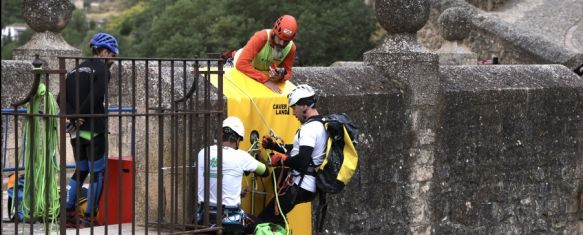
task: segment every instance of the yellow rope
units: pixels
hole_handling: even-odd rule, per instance
[[[234,82],[227,76],[222,77],[225,78],[230,82],[246,96],[247,96],[252,103],[252,105],[256,111],[259,115],[264,124],[268,129],[270,133],[270,134],[275,140],[279,140],[280,138],[275,132],[269,125],[266,120],[264,116],[251,96],[243,89]],[[275,177],[275,174],[271,174],[273,175],[274,185],[274,192],[276,203],[278,207],[280,212],[282,212],[281,205],[280,205],[277,188],[277,181]],[[289,225],[286,216],[282,213],[282,216],[284,220],[286,227],[287,234],[290,234]],[[274,141],[279,147],[283,148],[278,141]],[[270,162],[271,162],[271,157],[268,157]]]

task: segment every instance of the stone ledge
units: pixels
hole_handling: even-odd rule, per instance
[[[464,7],[469,11],[471,20],[471,25],[474,30],[470,34],[470,38],[463,41],[474,51],[479,54],[478,58],[489,58],[493,52],[502,58],[501,63],[520,64],[535,64],[539,63],[548,64],[563,64],[572,70],[579,66],[583,60],[583,54],[570,50],[566,46],[559,45],[546,39],[541,35],[519,28],[485,12],[462,0],[431,0],[433,10],[440,14],[447,9],[453,7]]]
[[[447,90],[468,91],[499,90],[532,90],[550,88],[574,88],[583,89],[583,78],[577,76],[564,66],[560,65],[478,65],[474,66],[443,66],[440,68],[442,84],[443,88]]]

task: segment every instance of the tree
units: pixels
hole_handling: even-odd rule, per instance
[[[22,0],[2,0],[1,3],[2,10],[1,15],[1,27],[3,28],[8,25],[19,22],[24,22],[21,11],[22,5]]]
[[[12,56],[13,50],[23,45],[30,40],[34,32],[30,29],[27,29],[19,35],[18,40],[12,40],[9,36],[4,43],[1,50],[1,57],[3,60],[7,60],[12,59]]]
[[[221,1],[209,5],[207,1],[198,1],[180,0],[170,6],[157,18],[153,22],[150,37],[146,38],[144,42],[147,45],[155,45],[145,56],[190,57],[195,56],[204,56],[210,52],[221,52],[241,47],[243,43],[255,27],[257,22],[235,15],[226,14],[227,6],[223,5]]]
[[[87,35],[89,28],[89,24],[86,16],[84,10],[74,10],[70,22],[62,32],[62,35],[67,42],[73,46],[80,47],[85,44],[84,40]]]
[[[244,0],[216,0],[211,3],[203,0],[151,0],[143,2],[141,11],[133,11],[132,16],[122,15],[122,20],[114,19],[108,29],[121,35],[120,41],[127,43],[122,46],[132,56],[167,57],[182,57],[205,56],[207,52],[218,53],[243,47],[253,33],[264,28],[271,28],[275,19],[284,14],[291,14],[298,20],[299,28],[295,42],[298,47],[298,54],[303,65],[328,65],[339,60],[362,60],[362,53],[375,47],[369,39],[375,28],[375,21],[370,7],[365,5],[362,0],[345,0],[329,1],[323,0],[301,1],[291,1],[255,0],[252,4]]]
[[[13,50],[20,46],[19,45],[17,41],[11,41],[6,43],[2,46],[1,55],[1,59],[3,60],[7,60],[12,59],[12,54]]]
[[[296,4],[286,1],[288,5],[289,13],[293,15],[298,19],[299,27],[298,34],[295,41],[298,43],[298,52],[301,62],[308,65],[329,65],[336,61],[341,61],[362,60],[362,54],[366,51],[372,49],[374,46],[370,39],[371,34],[375,31],[375,20],[372,16],[374,15],[371,8],[365,5],[363,1],[359,0],[347,0],[335,1],[314,0],[310,1],[304,1],[300,4]]]

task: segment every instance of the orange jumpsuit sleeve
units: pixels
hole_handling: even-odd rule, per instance
[[[237,69],[245,74],[250,77],[261,83],[265,83],[269,80],[269,76],[262,72],[254,68],[252,62],[255,57],[261,50],[267,41],[267,33],[264,31],[258,31],[252,36],[244,47],[243,47],[235,65],[236,69]],[[293,65],[293,59],[292,62]]]
[[[293,72],[292,71],[292,67],[294,63],[296,50],[296,44],[294,43],[288,54],[284,60],[281,64],[285,69],[287,72],[285,76],[284,75],[282,83],[288,80],[292,77]]]

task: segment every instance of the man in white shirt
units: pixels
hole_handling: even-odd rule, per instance
[[[243,124],[239,118],[232,116],[227,118],[223,121],[222,168],[223,177],[222,180],[222,201],[224,218],[230,222],[236,217],[242,223],[243,212],[240,208],[241,200],[241,185],[243,176],[245,172],[254,172],[257,176],[265,177],[269,175],[266,165],[253,158],[249,153],[238,149],[240,143],[243,139],[244,133],[244,128]],[[205,178],[205,171],[209,170],[209,204],[211,214],[209,218],[211,224],[216,224],[215,218],[217,203],[217,145],[209,146],[209,163],[210,169],[205,169],[204,159],[205,157],[205,149],[200,150],[197,163],[198,173],[198,198],[199,204],[198,217],[198,223],[202,223],[204,214],[203,209],[205,186],[204,182]]]
[[[288,102],[293,111],[293,115],[299,120],[302,125],[294,137],[293,145],[288,145],[283,148],[274,143],[273,139],[267,136],[263,137],[262,146],[266,149],[276,150],[272,157],[271,166],[281,165],[286,166],[292,169],[293,183],[286,191],[284,195],[278,196],[282,212],[276,212],[274,199],[269,203],[257,218],[257,223],[269,222],[282,224],[283,220],[282,215],[286,215],[289,212],[298,204],[311,201],[316,196],[316,184],[314,168],[323,162],[325,153],[327,137],[327,133],[322,122],[318,121],[321,117],[316,108],[316,99],[314,89],[308,85],[303,84],[298,86],[288,94]]]

